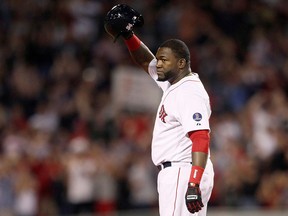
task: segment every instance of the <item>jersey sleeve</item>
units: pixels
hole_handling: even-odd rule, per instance
[[[201,82],[193,85],[191,89],[191,85],[187,85],[187,88],[183,88],[177,98],[178,116],[181,123],[184,129],[185,133],[192,131],[201,130],[210,130],[209,120],[211,113],[210,103],[208,95],[203,86]]]

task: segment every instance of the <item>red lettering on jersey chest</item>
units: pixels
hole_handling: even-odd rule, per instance
[[[165,118],[167,115],[166,111],[165,113],[164,105],[162,105],[159,113],[159,118],[160,118],[162,122],[166,123]]]

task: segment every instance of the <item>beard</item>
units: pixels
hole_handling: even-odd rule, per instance
[[[169,70],[171,71],[162,72],[159,74],[158,75],[157,81],[164,82],[169,80],[175,76],[176,75],[172,72],[174,71]]]

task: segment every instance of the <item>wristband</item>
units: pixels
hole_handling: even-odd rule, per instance
[[[204,171],[204,168],[203,168],[199,166],[192,166],[192,168],[190,176],[189,182],[194,183],[199,185]]]
[[[132,37],[128,38],[130,39],[125,40],[125,43],[127,47],[130,51],[134,51],[140,48],[141,42],[139,38],[134,34],[133,33]]]

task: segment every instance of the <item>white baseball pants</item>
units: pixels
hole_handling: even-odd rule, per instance
[[[159,199],[159,210],[160,216],[206,216],[207,212],[207,205],[211,195],[213,187],[214,181],[214,172],[212,163],[210,159],[208,159],[205,170],[202,177],[200,184],[200,188],[202,197],[202,201],[205,206],[198,212],[193,214],[188,211],[185,202],[185,196],[191,171],[191,164],[175,163],[172,162],[172,166],[161,170],[158,175],[157,186],[158,193]]]

